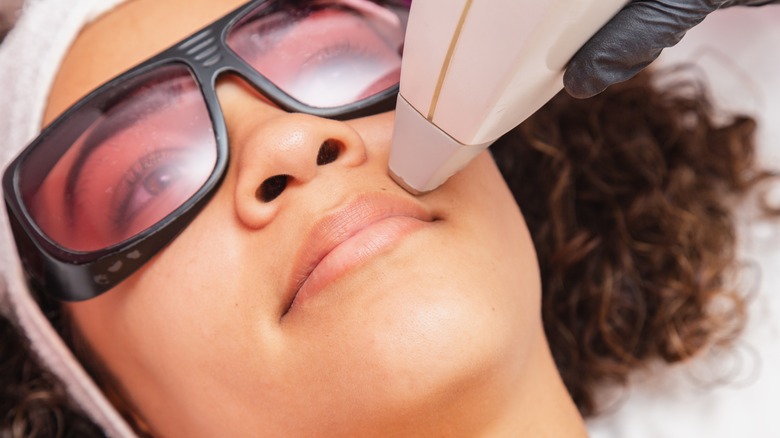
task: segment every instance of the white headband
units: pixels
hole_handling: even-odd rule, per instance
[[[44,111],[53,80],[68,49],[84,25],[125,0],[26,0],[19,18],[14,28],[0,45],[0,153],[0,164],[3,169],[40,130]],[[132,430],[107,400],[62,341],[29,294],[13,241],[5,208],[0,208],[0,311],[9,314],[25,332],[37,354],[47,367],[63,381],[69,394],[84,411],[111,437],[134,437]]]

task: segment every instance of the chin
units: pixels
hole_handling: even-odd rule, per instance
[[[342,296],[329,304],[339,309],[335,312],[308,307],[309,317],[318,321],[317,333],[326,336],[309,345],[323,360],[311,377],[313,382],[325,386],[320,392],[330,397],[323,413],[343,426],[394,430],[404,436],[408,434],[403,425],[411,426],[422,419],[433,423],[475,413],[487,419],[483,410],[498,410],[516,388],[530,354],[532,341],[541,327],[536,305],[523,305],[523,295],[507,289],[505,282],[485,280],[482,275],[444,275],[433,266],[418,265],[415,270],[402,277],[387,277],[382,272],[399,272],[394,270],[367,270],[353,281],[342,283]],[[353,434],[356,430],[333,430],[338,435]],[[356,418],[364,419],[366,423],[354,424]]]

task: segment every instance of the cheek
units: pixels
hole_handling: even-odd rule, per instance
[[[212,402],[220,392],[214,386],[224,384],[225,379],[241,375],[266,360],[272,360],[278,336],[272,312],[276,310],[272,270],[276,256],[273,252],[254,251],[250,256],[243,248],[247,247],[238,227],[232,227],[232,208],[226,208],[221,193],[230,193],[231,181],[225,180],[225,186],[190,226],[168,247],[140,271],[111,291],[95,299],[72,305],[71,310],[77,325],[99,357],[127,390],[132,401],[150,421],[160,416],[170,419],[173,424],[193,423],[192,418],[211,418],[202,393],[209,392]],[[243,377],[240,386],[247,386]],[[220,405],[229,406],[225,399]]]
[[[391,111],[371,116],[347,121],[348,124],[357,132],[358,132],[369,155],[374,162],[382,168],[381,172],[387,172],[387,166],[390,150],[395,112]]]

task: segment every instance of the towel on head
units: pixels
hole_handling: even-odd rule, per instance
[[[26,0],[16,24],[0,45],[0,163],[3,169],[39,132],[50,88],[65,54],[83,26],[125,0]],[[29,293],[15,248],[5,208],[0,210],[0,311],[9,315],[22,329],[42,362],[63,381],[69,394],[108,435],[114,437],[134,436],[133,432],[92,381],[47,320]]]

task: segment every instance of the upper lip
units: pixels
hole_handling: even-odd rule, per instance
[[[294,260],[287,305],[288,311],[301,287],[312,272],[320,262],[324,258],[336,247],[365,228],[381,220],[396,216],[401,216],[413,218],[430,223],[435,220],[434,216],[415,200],[383,192],[362,194],[338,206],[316,222],[310,229]]]

